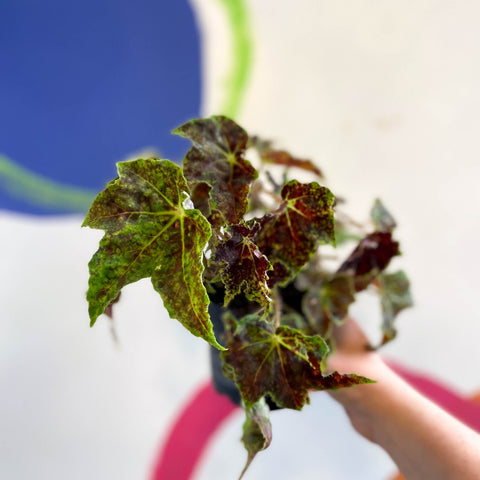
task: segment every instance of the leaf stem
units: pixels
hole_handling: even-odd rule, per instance
[[[343,211],[342,211],[337,208],[336,207],[335,212],[338,217],[338,220],[347,224],[349,224],[358,229],[361,233],[366,234],[367,234],[367,231],[366,226],[356,221]]]
[[[280,326],[281,320],[281,316],[283,305],[282,297],[280,292],[277,286],[275,286],[273,290],[273,296],[274,322],[274,326],[275,330]]]

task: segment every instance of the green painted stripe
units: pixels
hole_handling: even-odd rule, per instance
[[[86,212],[89,208],[96,194],[92,191],[58,183],[36,174],[16,164],[10,159],[0,153],[0,188],[6,191],[12,196],[34,205],[59,209],[69,212]]]
[[[253,57],[253,44],[249,20],[248,11],[245,0],[219,0],[223,5],[226,11],[230,28],[232,39],[232,51],[230,56],[231,62],[230,70],[226,80],[226,89],[224,101],[220,109],[221,113],[233,119],[238,116],[243,100],[247,85],[250,75]]]

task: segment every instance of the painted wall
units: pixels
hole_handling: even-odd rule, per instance
[[[177,160],[186,144],[169,136],[169,131],[189,117],[231,109],[240,123],[300,155],[315,159],[325,172],[333,192],[346,197],[351,215],[366,220],[372,200],[379,195],[397,217],[403,254],[394,265],[409,272],[417,307],[399,316],[400,337],[386,348],[383,355],[440,380],[465,395],[480,388],[477,371],[480,316],[477,311],[479,206],[480,102],[480,33],[476,24],[480,8],[473,0],[455,4],[442,0],[380,2],[299,0],[294,4],[270,0],[247,1],[252,47],[252,62],[239,67],[230,51],[249,47],[233,43],[225,0],[194,0],[187,2],[85,2],[74,8],[53,0],[40,10],[36,2],[0,2],[0,154],[0,386],[0,478],[20,479],[148,478],[152,463],[175,415],[208,377],[208,348],[170,319],[147,281],[127,287],[116,311],[116,345],[105,317],[89,330],[85,293],[88,277],[87,264],[102,234],[81,228],[82,204],[114,174],[114,162],[151,147]],[[248,479],[273,478],[386,479],[395,469],[384,453],[354,434],[340,409],[324,394],[313,394],[312,404],[302,412],[277,412],[273,415],[274,441],[269,450],[259,455],[248,473]],[[240,438],[241,414],[226,423],[209,449],[193,480],[236,478],[244,460]],[[371,332],[380,322],[376,303],[366,295],[352,313]],[[245,92],[231,80],[236,67],[250,74]],[[227,103],[237,91],[239,104]],[[295,444],[295,454],[285,456]]]

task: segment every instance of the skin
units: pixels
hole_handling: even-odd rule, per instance
[[[344,373],[356,373],[375,379],[377,383],[363,385],[331,392],[332,397],[343,406],[355,430],[369,440],[377,444],[386,451],[397,465],[407,480],[423,480],[427,479],[444,480],[478,480],[480,476],[480,435],[470,429],[414,390],[384,363],[377,353],[366,350],[367,341],[363,333],[354,321],[348,320],[346,324],[335,333],[338,350],[329,360],[329,368]]]

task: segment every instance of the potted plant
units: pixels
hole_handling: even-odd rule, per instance
[[[371,214],[372,232],[361,235],[351,229],[354,223],[339,214],[341,200],[318,182],[323,180],[321,171],[310,161],[297,158],[256,137],[249,137],[243,128],[227,117],[215,116],[187,122],[173,132],[192,141],[181,167],[167,160],[152,158],[118,163],[118,174],[96,198],[83,224],[106,232],[89,264],[90,277],[87,295],[91,325],[114,303],[125,285],[149,276],[171,317],[178,320],[193,334],[206,340],[220,354],[213,356],[215,380],[218,389],[243,405],[246,415],[242,440],[249,455],[243,474],[258,451],[268,447],[271,440],[270,408],[301,409],[309,400],[309,391],[348,387],[372,381],[354,374],[326,373],[326,361],[334,346],[332,328],[343,323],[358,292],[371,288],[379,293],[383,312],[383,344],[395,337],[394,321],[397,313],[411,304],[408,279],[403,272],[385,273],[390,260],[399,253],[399,243],[392,238],[395,221],[379,200],[375,201]],[[349,241],[357,243],[352,253],[332,269],[322,251],[326,244],[335,245]],[[289,177],[294,168],[303,170],[317,178],[314,182],[302,183]],[[282,171],[281,179],[275,178],[270,169]],[[257,169],[246,157],[257,159]]]

